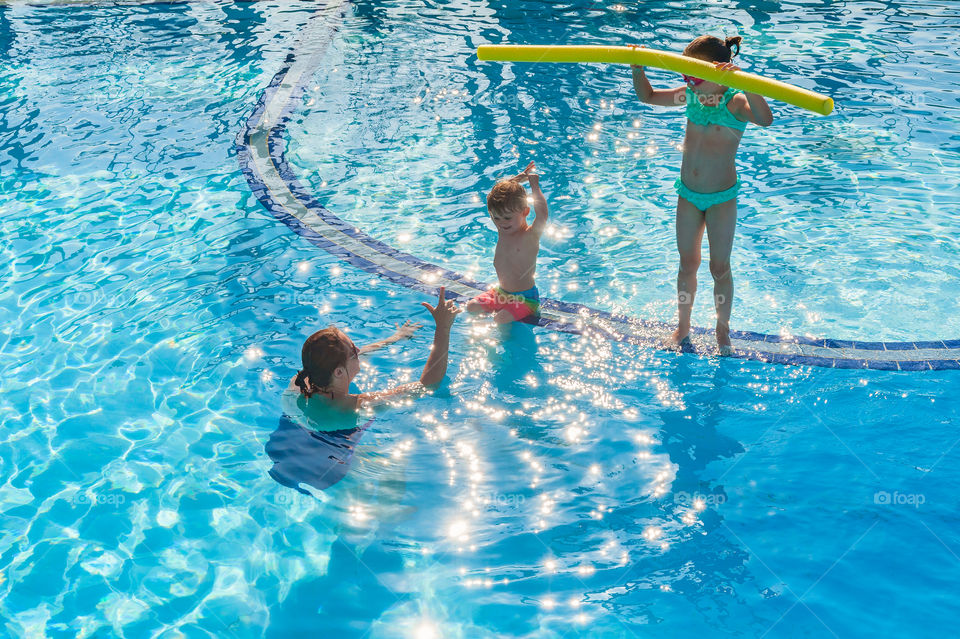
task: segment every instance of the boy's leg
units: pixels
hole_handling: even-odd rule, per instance
[[[496,289],[490,289],[471,299],[466,304],[465,309],[470,313],[483,313],[496,310],[497,304],[497,296],[498,294]]]
[[[514,321],[514,316],[506,309],[501,309],[495,313],[494,318],[496,324],[506,324],[510,323]]]
[[[677,279],[677,292],[679,323],[670,340],[676,345],[689,334],[690,326],[690,319],[697,286],[696,276],[701,260],[701,244],[705,226],[704,213],[683,198],[679,196],[676,214],[676,236],[680,262]]]
[[[737,213],[736,198],[709,208],[706,217],[706,225],[710,255],[710,270],[714,280],[714,296],[717,315],[716,335],[718,344],[721,348],[730,346],[729,326],[734,290],[730,261],[734,238]]]

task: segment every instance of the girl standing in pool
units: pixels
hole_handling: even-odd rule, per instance
[[[679,324],[667,342],[674,349],[689,343],[690,319],[697,285],[696,276],[701,260],[701,246],[704,228],[707,232],[710,254],[710,270],[714,280],[714,298],[717,315],[716,338],[721,355],[731,354],[729,324],[733,298],[733,282],[730,263],[737,213],[736,198],[740,183],[735,166],[736,153],[747,122],[769,127],[773,120],[772,112],[763,97],[690,76],[683,76],[685,86],[664,90],[653,90],[641,67],[634,65],[633,81],[636,92],[642,102],[662,106],[686,106],[687,122],[680,177],[675,182],[678,198],[676,217],[676,235],[680,261],[677,281]],[[714,63],[721,70],[740,70],[730,60],[739,53],[741,37],[722,39],[707,35],[695,39],[684,50],[683,55]]]

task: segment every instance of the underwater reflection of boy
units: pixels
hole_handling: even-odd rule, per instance
[[[471,313],[493,312],[495,323],[505,324],[539,316],[539,294],[534,277],[540,240],[548,219],[548,209],[546,200],[539,186],[539,179],[534,162],[530,162],[523,172],[511,178],[498,182],[489,193],[487,200],[488,212],[498,231],[498,237],[494,259],[494,265],[498,278],[498,285],[467,303],[466,310]],[[530,208],[523,182],[529,182],[536,217],[529,226],[526,221]]]
[[[717,317],[716,337],[720,353],[725,356],[731,352],[729,324],[733,298],[733,281],[730,264],[737,214],[736,198],[740,183],[735,166],[735,157],[747,122],[767,127],[773,122],[772,112],[762,96],[737,90],[695,77],[684,76],[685,86],[662,90],[653,90],[641,66],[633,66],[633,86],[642,102],[660,106],[686,106],[687,121],[680,178],[675,181],[678,198],[676,214],[676,237],[680,261],[677,282],[679,323],[666,344],[676,348],[689,341],[690,318],[697,285],[696,276],[701,260],[700,250],[704,228],[707,232],[710,251],[710,271],[714,280],[714,294]],[[721,70],[740,70],[729,61],[739,53],[741,37],[733,37],[722,40],[713,36],[699,36],[685,48],[683,55],[712,63]]]
[[[307,339],[302,348],[302,368],[282,395],[283,413],[278,426],[264,447],[274,464],[268,474],[279,483],[305,493],[304,484],[323,491],[339,481],[348,473],[356,445],[373,420],[357,427],[357,408],[404,395],[413,395],[441,382],[446,374],[450,329],[460,309],[451,301],[445,300],[445,291],[441,287],[436,307],[423,303],[433,317],[436,325],[432,350],[419,381],[374,392],[354,393],[350,385],[360,368],[360,355],[411,336],[420,325],[406,322],[393,336],[359,349],[343,331],[333,327],[317,331]]]

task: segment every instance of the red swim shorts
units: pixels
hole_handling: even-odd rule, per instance
[[[480,304],[485,312],[494,312],[505,309],[511,314],[515,321],[519,321],[530,316],[539,316],[539,294],[536,287],[517,293],[510,293],[497,286],[476,297],[472,301]]]

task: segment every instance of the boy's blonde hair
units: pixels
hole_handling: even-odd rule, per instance
[[[507,179],[497,182],[487,196],[487,207],[490,214],[499,217],[506,217],[517,212],[521,212],[528,206],[526,190],[520,183],[514,180]]]

